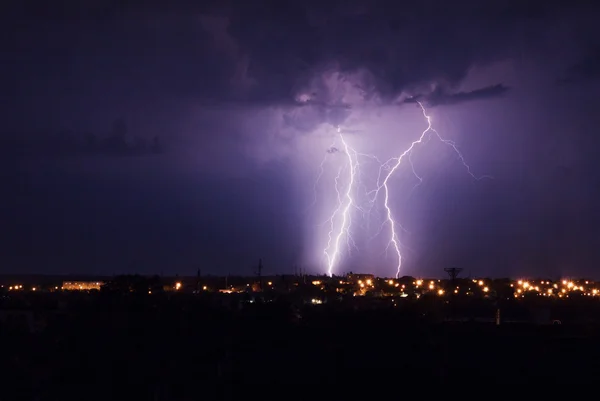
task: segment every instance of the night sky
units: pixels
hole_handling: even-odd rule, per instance
[[[403,275],[441,276],[445,267],[458,266],[478,276],[600,276],[600,170],[599,165],[600,13],[586,2],[545,2],[542,8],[522,1],[324,1],[214,1],[192,6],[185,1],[130,3],[99,1],[11,2],[2,5],[1,122],[0,273],[112,273],[217,274],[252,274],[260,257],[267,273],[291,273],[295,265],[320,274],[328,271],[323,252],[327,239],[326,217],[335,208],[335,176],[347,160],[338,140],[337,126],[353,149],[384,159],[397,156],[428,127],[416,100],[423,103],[439,135],[454,141],[470,167],[479,180],[472,178],[451,149],[434,138],[414,151],[410,159],[423,182],[413,190],[417,180],[406,162],[389,182],[394,218],[402,223]],[[351,270],[389,276],[396,274],[396,260],[388,248],[389,227],[374,235],[383,222],[381,204],[377,202],[369,215],[355,209],[351,234],[357,246],[349,252],[344,239],[336,274]],[[360,176],[363,193],[374,184],[379,166],[366,162]],[[321,161],[325,171],[315,186]]]

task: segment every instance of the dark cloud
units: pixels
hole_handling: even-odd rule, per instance
[[[432,84],[450,91],[464,78],[471,67],[538,51],[539,26],[558,18],[568,10],[580,7],[579,2],[545,2],[543,6],[526,4],[517,0],[493,1],[482,4],[473,0],[445,3],[437,1],[409,2],[401,5],[391,0],[369,1],[274,1],[270,0],[215,2],[152,2],[144,5],[103,0],[84,2],[62,0],[47,7],[42,3],[12,2],[5,7],[4,18],[13,32],[6,44],[13,55],[5,66],[9,72],[29,72],[30,79],[25,85],[49,91],[60,85],[74,93],[107,92],[121,95],[136,92],[151,96],[170,96],[228,101],[233,100],[272,103],[292,102],[299,93],[309,92],[320,102],[331,105],[344,102],[330,82],[315,79],[332,71],[339,72],[338,80],[349,80],[364,100],[391,101],[402,93],[417,94]],[[70,83],[92,77],[86,85]],[[33,40],[38,42],[36,52],[30,51]],[[23,86],[12,84],[14,91]]]
[[[55,100],[55,93],[68,93],[70,101],[83,110],[115,108],[114,113],[129,113],[128,103],[159,103],[175,98],[186,108],[193,102],[201,110],[219,108],[232,112],[246,108],[278,107],[281,111],[282,126],[300,132],[311,131],[320,124],[343,125],[354,110],[366,104],[375,106],[417,96],[427,99],[431,105],[454,104],[503,94],[507,88],[501,84],[470,92],[459,91],[460,84],[472,68],[526,55],[533,58],[545,49],[539,45],[544,27],[581,5],[577,3],[546,2],[542,7],[527,5],[516,0],[481,3],[463,0],[449,4],[431,1],[410,2],[400,5],[393,1],[242,1],[189,3],[181,1],[140,4],[105,1],[81,2],[63,0],[51,7],[12,1],[6,8],[3,17],[12,33],[4,36],[6,61],[0,83],[9,104],[22,104],[51,116],[63,113],[65,108]],[[11,118],[28,119],[28,109],[13,112]],[[49,128],[53,131],[73,127],[63,120]],[[151,142],[155,132],[143,137],[142,142]],[[190,129],[190,134],[199,136],[200,129]],[[86,141],[79,133],[78,142]],[[124,153],[136,153],[129,148]]]
[[[444,89],[439,88],[428,95],[422,96],[415,96],[410,98],[405,101],[407,103],[415,103],[419,101],[425,102],[429,107],[433,107],[443,105],[453,105],[466,102],[503,96],[509,89],[508,87],[502,84],[498,84],[470,91],[463,91],[455,93],[446,93]]]
[[[535,51],[536,39],[528,30],[538,22],[556,17],[557,5],[550,2],[543,7],[526,6],[516,2],[493,2],[484,6],[470,0],[445,5],[438,2],[413,2],[401,5],[388,1],[370,2],[337,2],[321,5],[302,2],[265,3],[259,8],[254,2],[236,7],[228,16],[228,37],[250,60],[247,71],[257,85],[246,92],[250,98],[273,99],[291,97],[307,86],[316,91],[321,100],[330,103],[337,99],[330,93],[322,93],[332,90],[314,82],[314,76],[333,70],[341,72],[341,80],[358,71],[366,71],[359,77],[354,76],[354,85],[360,87],[365,98],[375,96],[390,100],[405,91],[412,91],[414,87],[433,83],[450,88],[457,84],[474,64],[487,63],[516,56],[523,49]]]

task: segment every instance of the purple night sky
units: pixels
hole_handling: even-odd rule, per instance
[[[435,129],[445,138],[454,141],[475,175],[494,178],[473,180],[452,150],[434,138],[416,149],[410,159],[423,182],[418,186],[410,165],[404,162],[389,182],[390,200],[402,242],[403,274],[420,276],[441,275],[443,267],[458,266],[479,276],[534,275],[600,275],[600,179],[597,98],[600,88],[600,37],[597,10],[586,2],[547,2],[539,8],[521,1],[419,1],[402,4],[392,1],[215,1],[193,6],[178,0],[163,6],[115,6],[112,1],[60,1],[44,8],[26,7],[26,2],[14,2],[3,11],[1,96],[3,101],[0,141],[3,192],[0,210],[0,273],[178,273],[251,274],[259,258],[263,258],[266,273],[292,273],[294,265],[319,274],[328,271],[323,252],[327,239],[326,220],[336,206],[335,177],[347,160],[339,142],[338,125],[351,148],[384,161],[403,152],[428,127],[416,99],[425,106]],[[369,216],[355,209],[351,232],[357,248],[348,253],[345,240],[335,274],[351,270],[393,277],[396,267],[395,255],[388,249],[389,227],[374,236],[385,219],[380,203]],[[375,186],[379,164],[364,162],[357,194]],[[323,176],[314,185],[325,157]]]

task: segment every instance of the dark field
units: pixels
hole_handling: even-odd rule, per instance
[[[525,394],[552,394],[553,389],[586,388],[571,385],[590,384],[596,376],[600,358],[599,329],[593,325],[574,324],[552,325],[472,323],[434,323],[402,309],[361,311],[337,311],[326,305],[301,308],[299,320],[287,303],[256,304],[234,309],[211,305],[199,299],[183,297],[149,301],[149,297],[106,296],[74,303],[62,312],[50,314],[44,329],[29,334],[14,322],[3,326],[1,332],[3,382],[7,384],[0,399],[39,400],[144,400],[235,399],[322,400],[420,397],[424,399],[444,399],[449,397],[506,399]]]

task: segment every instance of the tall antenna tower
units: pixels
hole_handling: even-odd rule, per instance
[[[451,267],[453,268],[444,268],[444,271],[447,273],[450,278],[452,284],[454,285],[457,277],[463,269],[461,268]]]

